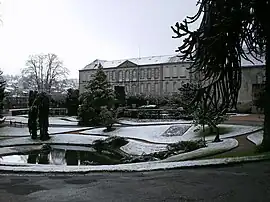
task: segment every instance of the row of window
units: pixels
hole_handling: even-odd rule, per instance
[[[142,80],[143,79],[150,79],[154,78],[156,79],[160,78],[160,69],[158,68],[148,68],[146,69],[141,69],[140,68],[139,73],[137,69],[129,70],[121,70],[115,71],[117,70],[109,71],[105,71],[105,75],[106,74],[109,81],[120,81],[118,82],[127,81],[136,81],[138,77]],[[185,67],[178,68],[180,67],[178,66],[164,66],[164,77],[167,78],[172,77],[177,78],[178,76],[182,77],[186,77],[187,75],[187,71]],[[86,76],[85,74],[86,77],[81,80],[84,81],[91,80],[92,76],[93,75]]]
[[[180,67],[176,65],[175,66],[171,67],[173,66],[164,66],[164,77],[179,77],[177,76],[183,77],[187,76],[187,71],[185,66],[183,65]]]
[[[160,88],[159,89],[160,84],[158,83],[143,83],[139,84],[139,89],[137,84],[127,85],[125,85],[125,89],[126,93],[155,93],[159,94]],[[167,82],[166,81],[164,88],[165,93],[176,92],[178,92],[179,87],[184,83],[175,82],[171,83]]]
[[[106,72],[107,77],[108,79],[113,81],[116,80],[121,82],[122,81],[137,80],[138,75],[137,75],[138,73],[136,69],[132,69],[134,70],[120,70],[116,72],[117,71]],[[160,72],[158,68],[153,69],[147,68],[149,69],[143,69],[139,70],[139,75],[140,79],[149,79],[153,78],[158,79],[160,76]]]

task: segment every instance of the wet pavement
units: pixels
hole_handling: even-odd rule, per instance
[[[89,173],[85,175],[60,175],[51,174],[43,175],[33,174],[29,175],[19,174],[2,174],[0,184],[0,201],[8,202],[10,201],[19,202],[23,201],[27,202],[34,201],[55,201],[59,202],[63,201],[70,202],[97,201],[102,202],[113,201],[117,202],[162,201],[228,201],[239,201],[252,202],[257,201],[266,202],[270,201],[270,161],[240,164],[233,166],[225,167],[187,169],[180,169],[150,172],[143,172],[125,173],[119,172],[109,173],[105,172],[97,173]]]

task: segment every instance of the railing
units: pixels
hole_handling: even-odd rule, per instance
[[[51,116],[60,116],[67,115],[67,109],[65,108],[52,108],[48,109],[50,110],[49,112]],[[10,111],[12,116],[21,115],[23,115],[28,114],[29,108],[25,108],[21,109],[11,109]]]
[[[187,119],[189,120],[193,118],[191,116],[186,114],[183,110],[175,109],[126,109],[123,114],[124,117],[134,118],[145,119],[168,119],[166,118],[175,119]]]

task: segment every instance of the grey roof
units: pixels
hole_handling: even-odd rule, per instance
[[[83,69],[94,69],[98,67],[100,65],[98,64],[102,65],[103,68],[112,68],[117,67],[126,61],[129,61],[139,66],[152,65],[162,64],[171,63],[177,63],[184,62],[176,55],[165,55],[163,56],[154,56],[148,57],[134,58],[118,60],[113,60],[109,61],[103,60],[96,60],[84,67],[86,68]]]
[[[164,64],[171,63],[179,63],[184,62],[176,55],[164,55],[162,56],[152,56],[148,57],[134,58],[118,60],[109,60],[111,61],[104,60],[100,60],[98,59],[87,65],[82,69],[85,70],[90,69],[94,69],[98,68],[99,64],[104,68],[113,68],[117,67],[126,61],[129,61],[139,66],[152,65]],[[241,66],[243,67],[256,66],[260,66],[265,65],[265,58],[262,57],[257,60],[250,56],[249,55],[249,59],[253,62],[248,61],[243,58],[241,60]],[[185,61],[188,62],[192,62],[190,61]]]

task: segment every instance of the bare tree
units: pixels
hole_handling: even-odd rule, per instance
[[[43,91],[48,93],[52,92],[51,91],[52,86],[54,86],[56,82],[60,80],[65,79],[69,72],[67,68],[64,67],[62,62],[58,57],[57,55],[49,53],[50,54],[43,54],[33,55],[29,56],[29,58],[26,63],[26,68],[23,69],[22,72],[24,78],[28,83],[30,87],[34,90]]]

